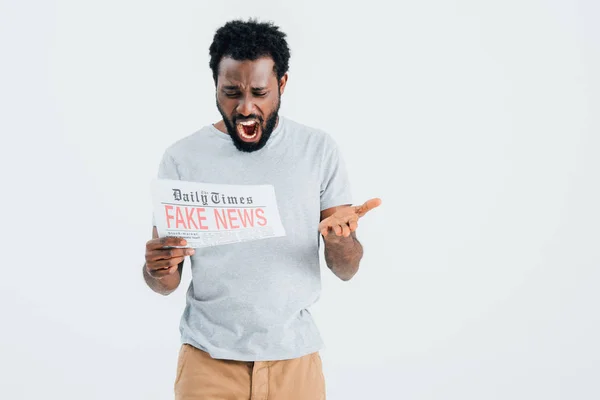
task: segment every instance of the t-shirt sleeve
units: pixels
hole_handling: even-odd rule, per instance
[[[323,160],[322,165],[322,174],[320,196],[320,205],[321,211],[329,208],[343,205],[352,204],[351,191],[347,172],[345,162],[337,145],[331,138],[328,138]]]
[[[167,179],[180,180],[180,176],[175,161],[171,155],[166,151],[163,156],[159,165],[157,176],[158,179]],[[152,216],[152,225],[155,226],[156,222],[154,214]]]
[[[176,163],[172,156],[167,152],[165,152],[159,165],[157,177],[160,179],[167,179],[180,180],[180,178]]]

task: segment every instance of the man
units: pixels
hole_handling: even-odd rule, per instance
[[[360,206],[351,206],[350,192],[343,161],[333,140],[323,132],[300,124],[279,115],[280,99],[286,87],[290,54],[284,33],[271,23],[235,20],[217,30],[210,48],[210,62],[216,89],[216,105],[223,119],[175,143],[164,154],[159,170],[159,178],[210,183],[241,185],[273,185],[280,217],[286,236],[196,249],[175,247],[188,244],[182,238],[159,237],[155,225],[152,239],[146,244],[146,261],[143,271],[145,281],[152,290],[166,295],[175,290],[180,283],[184,258],[191,256],[192,278],[180,327],[182,345],[179,356],[175,385],[176,399],[263,399],[308,400],[325,399],[325,385],[319,351],[322,347],[321,338],[308,309],[318,299],[320,291],[319,235],[323,236],[327,266],[342,280],[347,281],[357,272],[363,251],[355,233],[359,218],[380,204],[380,199],[373,199]]]

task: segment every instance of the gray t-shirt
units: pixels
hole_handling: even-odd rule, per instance
[[[206,183],[245,185],[273,185],[285,236],[197,249],[191,260],[192,279],[186,295],[186,306],[180,322],[181,340],[209,353],[213,358],[246,361],[263,361],[295,358],[320,350],[324,345],[308,308],[318,300],[321,288],[319,256],[320,235],[318,230],[320,211],[332,207],[351,203],[350,189],[343,160],[333,139],[323,131],[308,127],[281,116],[278,124],[265,147],[250,154],[236,149],[228,135],[209,125],[175,143],[166,150],[160,165],[158,177],[163,178]]]

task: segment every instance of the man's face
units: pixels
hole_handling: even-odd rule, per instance
[[[274,69],[274,61],[269,57],[265,57],[254,60],[239,61],[225,56],[220,63],[216,91],[216,97],[217,107],[222,117],[228,132],[238,150],[248,152],[259,150],[265,145],[277,123],[280,103],[280,97],[284,90],[287,79],[287,74],[278,82]]]

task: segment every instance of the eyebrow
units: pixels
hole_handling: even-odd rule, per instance
[[[235,85],[226,85],[222,87],[225,90],[239,90],[239,86]],[[262,91],[267,90],[267,87],[253,87],[252,90],[255,91]]]

